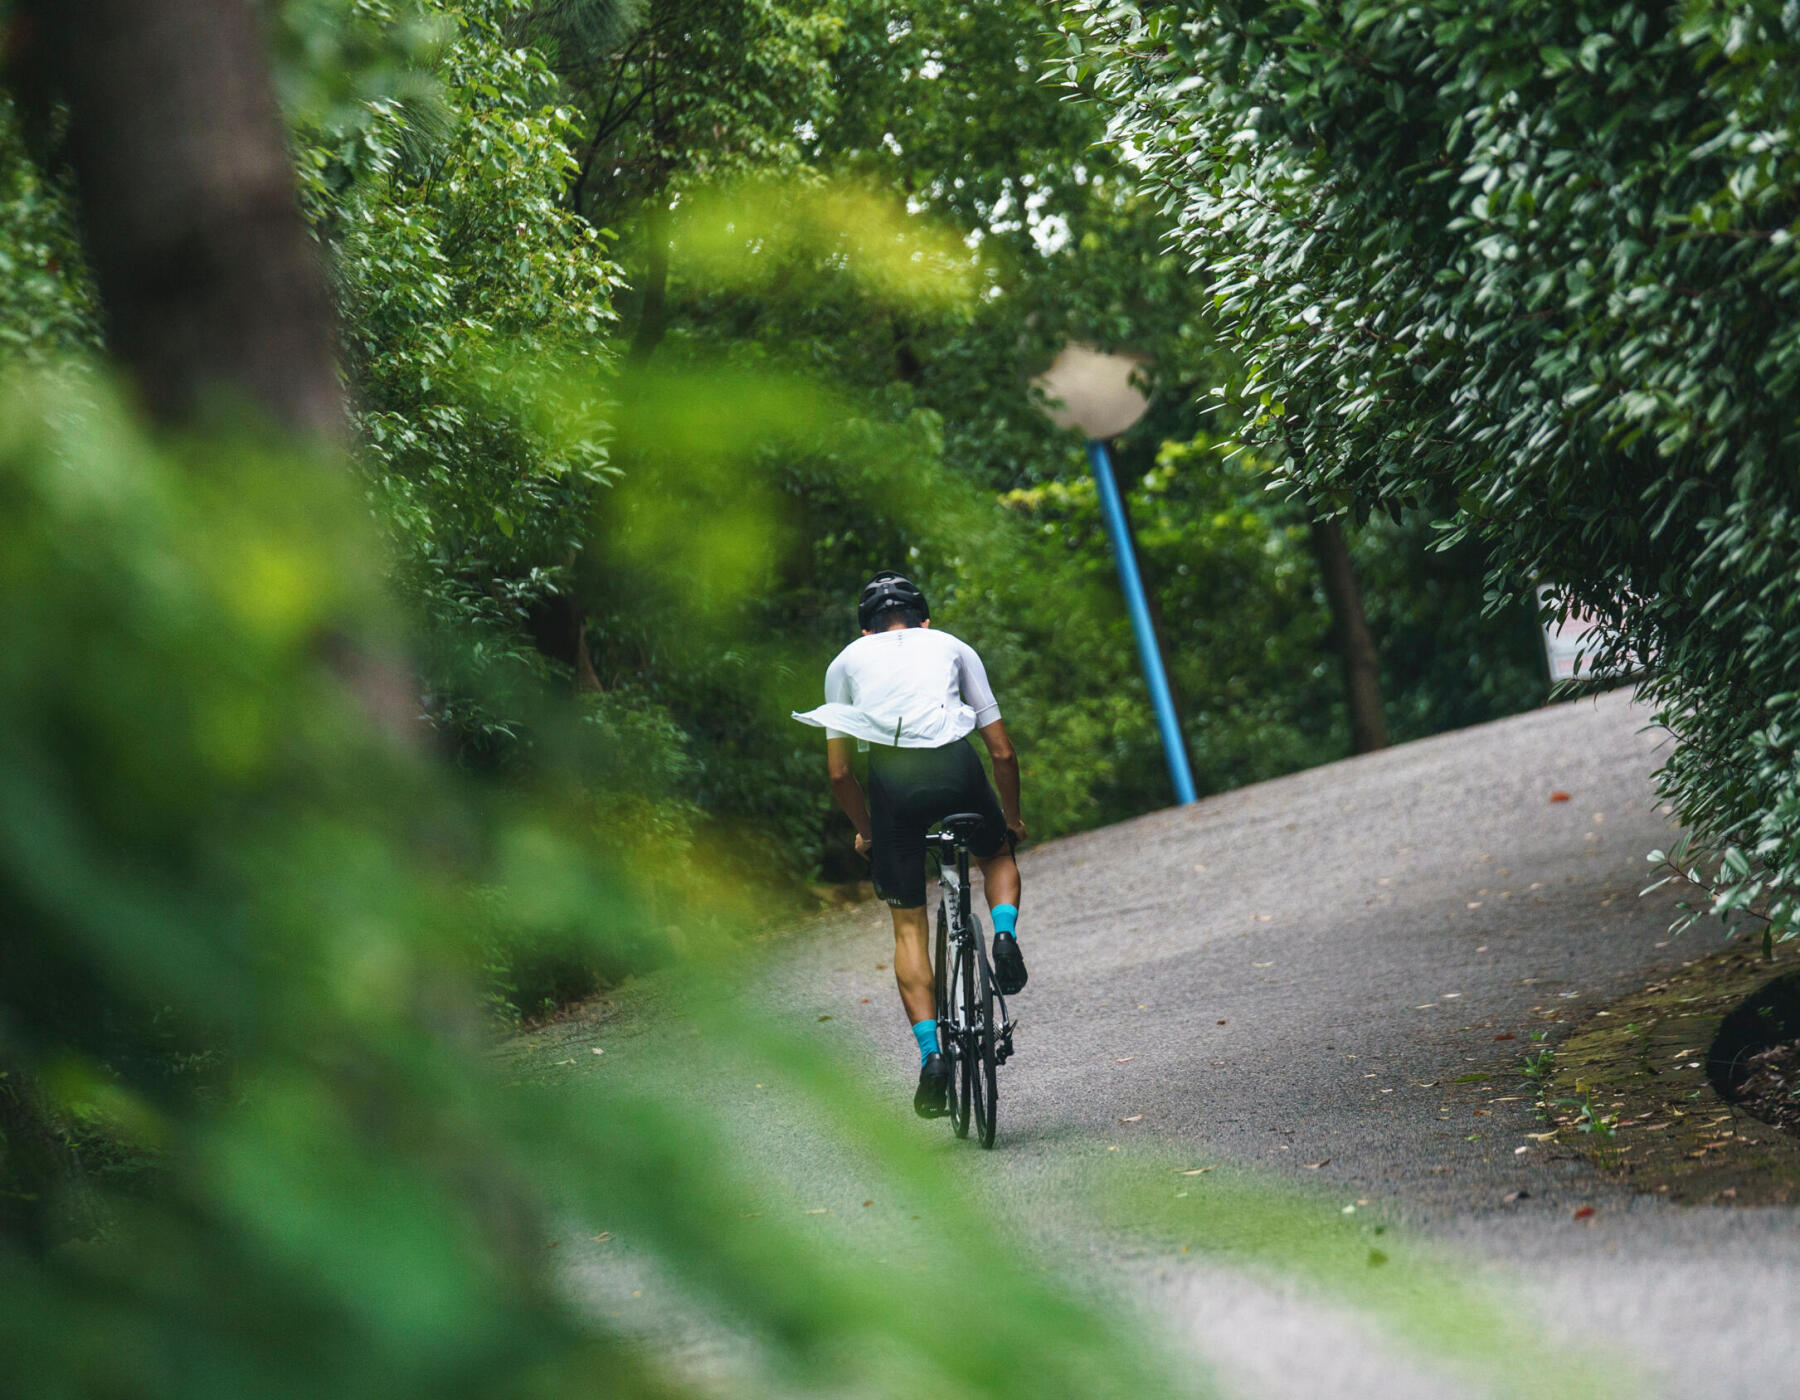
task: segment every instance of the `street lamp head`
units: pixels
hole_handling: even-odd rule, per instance
[[[1107,353],[1087,344],[1071,342],[1060,352],[1048,370],[1031,381],[1050,402],[1045,412],[1061,428],[1078,428],[1090,440],[1105,440],[1116,436],[1135,424],[1147,409],[1148,400],[1133,381],[1135,373],[1150,360],[1147,356],[1127,352]]]

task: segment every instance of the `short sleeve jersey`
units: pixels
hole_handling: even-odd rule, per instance
[[[940,747],[1000,718],[1000,709],[989,685],[985,667],[974,649],[949,633],[933,628],[907,627],[861,637],[845,648],[828,667],[825,682],[826,704],[793,718],[826,729],[829,737],[908,748]]]

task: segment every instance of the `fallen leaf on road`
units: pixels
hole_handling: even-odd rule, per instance
[[[818,1022],[825,1022],[830,1021],[834,1018],[828,1014],[823,1014],[817,1017]]]
[[[1557,1133],[1553,1131],[1539,1134],[1527,1134],[1534,1141],[1542,1142],[1551,1141],[1556,1139]]]
[[[1571,797],[1569,793],[1565,791],[1558,790],[1551,793],[1549,799],[1550,803],[1564,803],[1570,801]]]
[[[1419,1010],[1427,1010],[1438,1009],[1438,1003],[1433,1003],[1429,1004],[1424,1004],[1416,1006],[1412,1009]]]
[[[1198,1168],[1181,1170],[1179,1174],[1186,1176],[1195,1176],[1209,1172],[1215,1169],[1212,1165]]]
[[[1592,1206],[1583,1206],[1573,1212],[1573,1219],[1580,1220],[1584,1220],[1592,1218],[1596,1212]]]
[[[1512,1033],[1504,1033],[1494,1037],[1496,1042],[1512,1041],[1516,1039],[1516,1035]]]
[[[1520,1190],[1507,1193],[1503,1197],[1503,1203],[1510,1204],[1522,1199],[1528,1199],[1530,1195],[1529,1191]]]
[[[1314,1170],[1319,1169],[1328,1164],[1331,1159],[1327,1158],[1317,1162],[1301,1164],[1304,1169]]]
[[[1227,1019],[1220,1019],[1215,1023],[1219,1025],[1223,1025],[1227,1024]]]
[[[591,1047],[591,1053],[595,1055],[601,1055],[605,1053],[603,1048],[595,1047]]]
[[[1522,1145],[1514,1148],[1514,1155],[1521,1155],[1526,1153],[1530,1148],[1526,1145]]]
[[[1134,1055],[1119,1057],[1115,1057],[1115,1063],[1123,1064],[1130,1062],[1138,1058]]]
[[[862,1202],[863,1207],[872,1207],[874,1203],[872,1199]]]
[[[807,1209],[803,1213],[810,1215],[819,1215],[829,1213],[828,1208]]]
[[[1141,1113],[1127,1117],[1121,1117],[1118,1121],[1121,1123],[1132,1123],[1140,1121],[1143,1116]]]

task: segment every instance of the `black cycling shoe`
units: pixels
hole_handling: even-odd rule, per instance
[[[995,983],[1002,995],[1010,996],[1022,991],[1027,982],[1028,976],[1024,961],[1014,936],[1010,933],[1000,932],[995,934],[992,946],[992,955]]]
[[[942,1116],[948,1111],[947,1098],[949,1083],[949,1069],[943,1054],[934,1051],[926,1058],[921,1067],[914,1103],[915,1112],[922,1118],[933,1118]]]

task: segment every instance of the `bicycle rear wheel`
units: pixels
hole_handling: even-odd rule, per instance
[[[971,941],[977,956],[969,959],[973,975],[968,1056],[970,1095],[979,1144],[985,1149],[993,1148],[997,1130],[996,1032],[993,980],[978,930]]]
[[[955,966],[951,964],[946,911],[941,903],[938,912],[934,970],[941,1048],[950,1062],[951,1078],[949,1085],[951,1127],[958,1138],[967,1137],[970,1123],[970,1086],[964,1068],[969,1058],[960,1007],[960,985],[965,958],[962,946],[957,947]],[[953,996],[958,1004],[953,1008]]]

